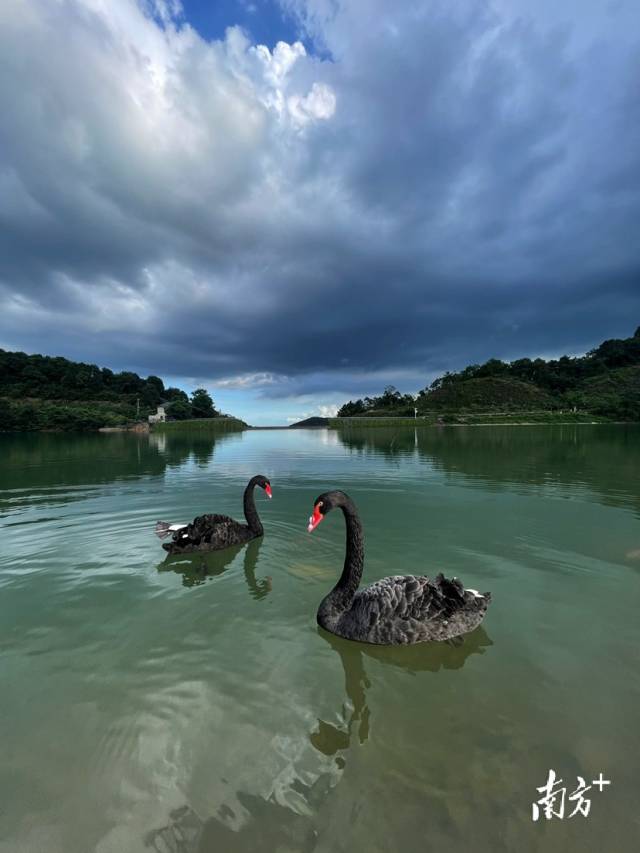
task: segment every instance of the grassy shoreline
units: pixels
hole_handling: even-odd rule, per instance
[[[231,417],[220,417],[216,418],[208,418],[168,421],[151,424],[151,433],[174,433],[197,432],[242,431],[248,429],[248,425],[239,419]]]
[[[399,417],[365,417],[329,418],[328,425],[330,429],[369,428],[391,426],[417,427],[454,426],[554,425],[591,424],[602,424],[619,422],[606,417],[585,412],[570,413],[550,412],[523,412],[521,413],[498,413],[494,414],[484,413],[443,413],[439,416]]]

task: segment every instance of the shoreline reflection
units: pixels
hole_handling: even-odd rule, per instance
[[[340,427],[336,431],[343,446],[352,453],[363,456],[382,456],[390,463],[411,457],[423,460],[435,471],[452,478],[464,478],[466,485],[480,484],[483,488],[502,489],[524,486],[565,490],[577,487],[589,489],[607,504],[634,508],[640,514],[640,487],[635,471],[640,470],[640,435],[637,424],[563,425],[501,425],[489,427],[466,425],[415,428],[411,426]]]

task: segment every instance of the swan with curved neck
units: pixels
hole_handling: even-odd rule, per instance
[[[248,483],[244,493],[243,505],[246,524],[239,523],[227,515],[209,514],[196,517],[190,524],[173,524],[166,522],[157,522],[155,530],[160,539],[172,534],[172,542],[163,543],[163,548],[171,554],[177,554],[220,550],[236,545],[243,544],[263,535],[264,530],[255,505],[254,489],[257,484],[264,490],[268,498],[272,497],[270,481],[262,475],[256,475]]]
[[[340,508],[344,514],[346,525],[346,554],[342,574],[334,587],[321,603],[317,613],[318,625],[343,638],[381,645],[400,645],[431,641],[451,640],[471,631],[481,623],[491,598],[490,593],[481,594],[474,590],[466,589],[456,577],[448,581],[441,573],[434,580],[424,576],[404,575],[389,576],[358,591],[364,567],[364,542],[362,526],[355,504],[344,492],[336,490],[324,493],[316,499],[308,527],[309,532],[313,531],[333,508]]]

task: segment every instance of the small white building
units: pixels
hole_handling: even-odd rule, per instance
[[[164,406],[158,406],[156,414],[149,415],[148,420],[150,424],[162,422],[166,422],[166,415]]]

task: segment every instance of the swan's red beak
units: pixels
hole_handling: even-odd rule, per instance
[[[266,484],[265,487],[265,491],[267,495],[267,496],[270,500],[272,497],[272,492],[270,484]]]
[[[322,521],[324,517],[320,511],[318,504],[314,508],[313,515],[309,519],[308,532],[312,532],[318,525]]]

